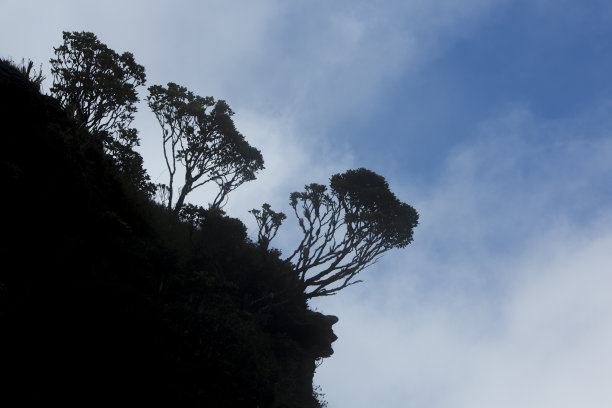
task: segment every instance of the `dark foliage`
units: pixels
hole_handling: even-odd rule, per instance
[[[30,59],[26,64],[25,59],[22,59],[21,63],[17,64],[10,59],[2,60],[5,63],[18,69],[23,76],[27,78],[29,82],[30,82],[40,91],[42,87],[42,83],[46,78],[43,73],[41,63],[38,69],[34,68],[34,62]]]
[[[52,68],[53,84],[50,90],[69,114],[81,126],[102,143],[105,153],[112,157],[122,171],[143,191],[152,195],[155,190],[142,166],[142,157],[132,149],[139,144],[137,130],[130,127],[136,111],[136,104],[139,100],[137,92],[138,87],[144,85],[146,78],[144,67],[135,62],[133,54],[126,52],[120,55],[99,41],[95,34],[88,32],[63,32],[63,45],[54,49],[56,58],[50,60]]]
[[[0,372],[3,378],[3,401],[19,401],[19,405],[92,405],[252,407],[319,407],[311,386],[316,359],[332,354],[331,344],[335,339],[331,327],[337,319],[310,311],[302,297],[286,297],[282,307],[264,307],[256,300],[295,287],[300,277],[273,251],[265,251],[247,239],[244,224],[226,216],[219,210],[185,206],[180,219],[174,213],[150,201],[116,166],[94,135],[78,125],[57,100],[40,94],[36,86],[14,67],[0,62],[0,113],[4,129],[0,142],[0,179],[4,192],[0,214],[2,230],[0,285]]]

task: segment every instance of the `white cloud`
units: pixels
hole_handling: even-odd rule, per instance
[[[458,407],[498,406],[503,407],[530,407],[553,406],[564,407],[587,406],[606,406],[612,404],[612,394],[609,390],[609,381],[612,377],[612,352],[609,347],[612,337],[612,323],[609,318],[612,307],[608,289],[612,283],[609,267],[612,263],[612,256],[609,250],[612,240],[610,219],[601,220],[607,231],[588,232],[583,237],[576,233],[576,227],[566,230],[556,230],[512,267],[519,276],[517,284],[503,314],[503,329],[487,339],[478,349],[473,350],[469,376],[457,383],[449,401]]]
[[[432,407],[533,407],[550,406],[571,407],[579,405],[606,406],[612,402],[608,379],[612,378],[612,353],[608,347],[612,338],[612,301],[609,296],[612,234],[612,221],[602,219],[601,232],[579,231],[575,228],[553,229],[543,236],[540,244],[523,253],[514,261],[508,259],[499,272],[513,275],[512,285],[493,299],[465,288],[439,286],[433,290],[417,278],[394,279],[386,283],[368,282],[369,290],[380,291],[375,297],[357,291],[342,293],[325,304],[324,310],[330,313],[338,311],[341,319],[335,329],[340,338],[335,345],[336,354],[320,368],[316,378],[323,385],[331,405],[348,405],[353,407],[424,405]],[[470,264],[455,266],[466,271]],[[419,269],[414,263],[410,269]]]
[[[451,155],[442,178],[428,190],[402,185],[399,179],[390,185],[400,184],[398,195],[421,211],[421,225],[416,229],[415,242],[408,249],[389,253],[380,264],[362,273],[365,283],[313,304],[323,311],[339,315],[340,321],[334,328],[340,339],[334,344],[335,354],[319,368],[316,378],[326,392],[330,405],[367,406],[489,407],[608,406],[612,401],[608,383],[611,378],[612,300],[608,294],[611,283],[612,213],[609,209],[609,195],[600,197],[611,175],[609,134],[612,130],[605,103],[572,118],[552,122],[535,118],[524,108],[514,109],[480,126],[479,134]]]

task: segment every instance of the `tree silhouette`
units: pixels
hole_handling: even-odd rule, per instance
[[[264,168],[262,155],[259,150],[249,145],[242,134],[238,132],[231,117],[235,114],[224,100],[215,101],[213,97],[201,97],[174,83],[168,83],[167,87],[156,85],[149,88],[148,104],[156,116],[162,129],[164,156],[169,174],[169,184],[162,186],[167,196],[167,207],[178,214],[184,204],[186,196],[195,189],[210,182],[217,183],[218,191],[209,207],[222,208],[226,202],[228,194],[247,181],[254,180],[256,172]],[[175,180],[180,165],[184,174],[184,181],[178,192],[178,198],[174,201]]]
[[[276,212],[272,210],[270,204],[264,203],[261,210],[255,209],[249,211],[256,219],[258,226],[258,242],[263,249],[267,249],[271,240],[276,236],[278,229],[286,218],[285,214],[281,212]]]
[[[306,185],[304,192],[295,192],[290,195],[290,204],[294,211],[303,234],[302,240],[293,252],[285,261],[292,263],[294,271],[298,274],[302,289],[307,298],[332,295],[344,288],[362,281],[354,279],[360,271],[376,262],[383,253],[393,248],[402,248],[412,242],[414,229],[418,224],[418,214],[414,208],[398,200],[389,189],[388,184],[383,177],[367,169],[361,168],[332,176],[330,182],[330,189],[323,185],[315,184]],[[283,220],[276,219],[277,223],[265,223],[260,213],[254,213],[258,221],[260,243],[271,236],[267,231],[275,231]]]
[[[126,52],[120,55],[99,41],[93,32],[63,32],[64,44],[54,49],[56,58],[50,60],[52,68],[53,84],[50,90],[70,115],[74,117],[78,124],[100,140],[105,151],[117,164],[122,172],[132,179],[140,189],[152,193],[153,187],[142,167],[142,157],[132,149],[139,144],[138,131],[130,126],[136,111],[136,104],[139,100],[136,88],[144,84],[146,77],[144,67],[136,63],[132,53]]]

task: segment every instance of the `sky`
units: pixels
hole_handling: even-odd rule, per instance
[[[176,82],[199,94],[229,101],[237,127],[249,142],[263,152],[266,170],[231,194],[226,212],[244,221],[255,237],[254,223],[247,211],[266,202],[290,215],[272,245],[289,252],[298,238],[288,202],[288,194],[312,182],[326,184],[332,174],[363,166],[385,176],[397,197],[417,208],[421,219],[411,246],[389,252],[377,264],[361,273],[363,281],[331,297],[311,301],[311,308],[338,316],[333,356],[324,360],[314,377],[330,407],[395,407],[470,408],[612,406],[612,275],[612,52],[612,2],[595,0],[523,0],[255,1],[3,1],[0,17],[0,57],[33,59],[50,76],[48,62],[64,31],[90,31],[117,52],[131,51],[147,71],[147,85]],[[160,127],[143,102],[134,123],[139,130],[146,168],[156,182],[165,182]],[[205,204],[207,195],[193,193],[192,202]]]

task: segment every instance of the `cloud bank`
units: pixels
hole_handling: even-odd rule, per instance
[[[405,251],[389,254],[378,266],[362,273],[367,281],[332,298],[315,303],[322,310],[338,314],[336,354],[319,368],[317,378],[325,387],[331,405],[370,406],[488,407],[606,405],[612,403],[612,395],[606,384],[612,376],[610,342],[612,338],[612,301],[607,292],[612,283],[610,246],[612,242],[612,217],[607,182],[612,174],[610,137],[612,125],[605,115],[610,105],[594,106],[574,118],[552,121],[535,118],[523,107],[515,107],[475,128],[476,136],[449,155],[441,180],[425,190],[404,184],[400,195],[414,198],[422,221],[415,235],[415,243]]]

